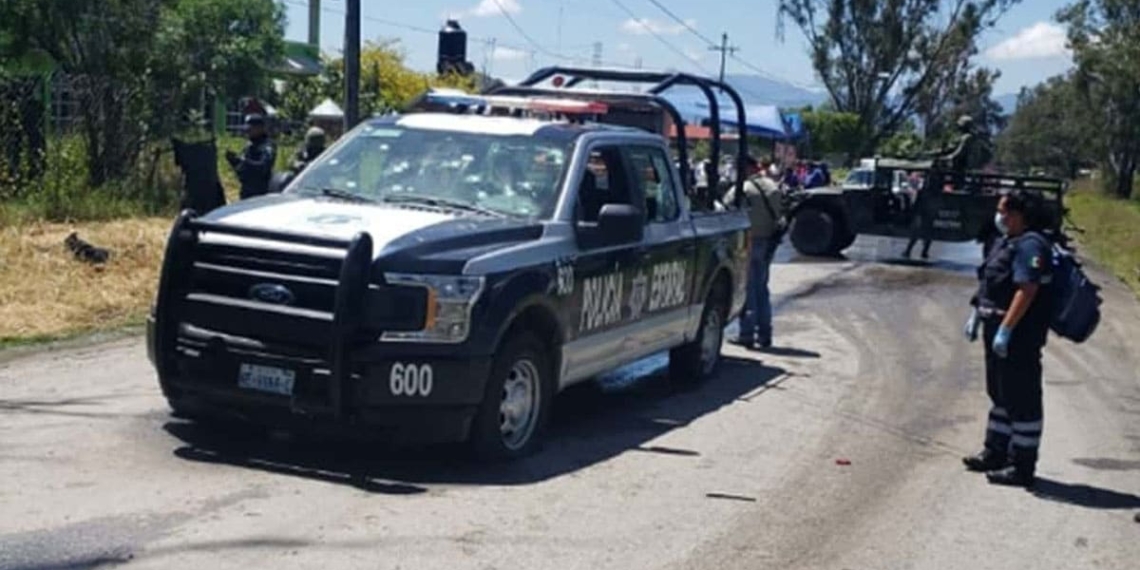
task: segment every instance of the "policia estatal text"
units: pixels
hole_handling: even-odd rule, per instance
[[[1037,220],[1042,210],[1039,197],[1015,190],[1000,199],[994,223],[1002,234],[978,272],[979,288],[971,302],[974,308],[964,331],[968,340],[976,340],[979,326],[982,330],[985,344],[985,368],[987,391],[992,402],[983,451],[963,460],[969,470],[986,472],[991,483],[1030,487],[1033,483],[1043,425],[1042,384],[1042,351],[1046,343],[1051,314],[1051,244],[1038,230]]]

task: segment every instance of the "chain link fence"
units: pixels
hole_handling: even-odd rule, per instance
[[[0,203],[20,203],[33,209],[36,216],[52,219],[103,218],[121,215],[167,211],[178,204],[180,176],[171,152],[171,138],[186,128],[169,109],[178,107],[174,98],[141,82],[135,83],[94,76],[56,74],[0,77]]]

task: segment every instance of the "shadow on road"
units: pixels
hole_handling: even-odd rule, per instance
[[[517,485],[535,483],[597,464],[629,450],[668,457],[681,462],[700,456],[700,450],[672,448],[646,444],[671,430],[684,426],[731,403],[740,400],[785,374],[783,369],[765,366],[757,360],[725,357],[719,377],[694,389],[678,389],[668,382],[659,368],[648,374],[611,383],[594,382],[567,389],[555,401],[545,447],[533,456],[507,463],[481,464],[465,458],[461,445],[395,449],[381,444],[299,437],[280,442],[245,428],[231,429],[177,421],[167,422],[164,429],[184,444],[173,451],[175,456],[185,460],[227,465],[339,484],[348,485],[370,492],[399,495],[424,493],[431,484],[482,485]]]
[[[773,346],[768,348],[758,349],[757,352],[766,355],[796,358],[806,358],[817,359],[821,357],[820,353],[813,351],[789,347],[783,347]]]
[[[1133,509],[1140,508],[1140,496],[1082,484],[1065,483],[1038,477],[1032,493],[1039,498],[1094,509]]]

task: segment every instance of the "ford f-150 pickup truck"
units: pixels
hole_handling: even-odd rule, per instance
[[[174,224],[167,247],[147,343],[161,389],[175,414],[203,421],[226,416],[268,425],[317,425],[374,431],[402,441],[467,441],[481,457],[510,458],[529,453],[539,444],[554,396],[565,387],[660,351],[669,350],[671,377],[694,383],[716,373],[725,324],[742,309],[748,250],[748,216],[730,206],[694,213],[664,137],[629,127],[533,116],[495,116],[490,96],[478,112],[420,112],[367,120],[341,138],[279,194],[250,199],[200,216],[185,211]],[[557,103],[546,100],[534,109],[557,112]]]

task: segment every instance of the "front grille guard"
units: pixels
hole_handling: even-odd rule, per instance
[[[328,395],[332,414],[338,419],[347,417],[352,375],[350,353],[350,344],[364,322],[364,301],[369,286],[373,256],[373,243],[369,233],[361,232],[346,240],[227,225],[199,220],[193,211],[187,210],[180,214],[174,224],[166,246],[157,295],[155,314],[155,340],[156,364],[160,377],[167,378],[172,376],[177,365],[175,359],[180,320],[180,305],[186,302],[195,261],[195,249],[202,233],[224,235],[344,251],[333,303],[331,335],[328,346],[327,355],[331,373],[328,388]]]

